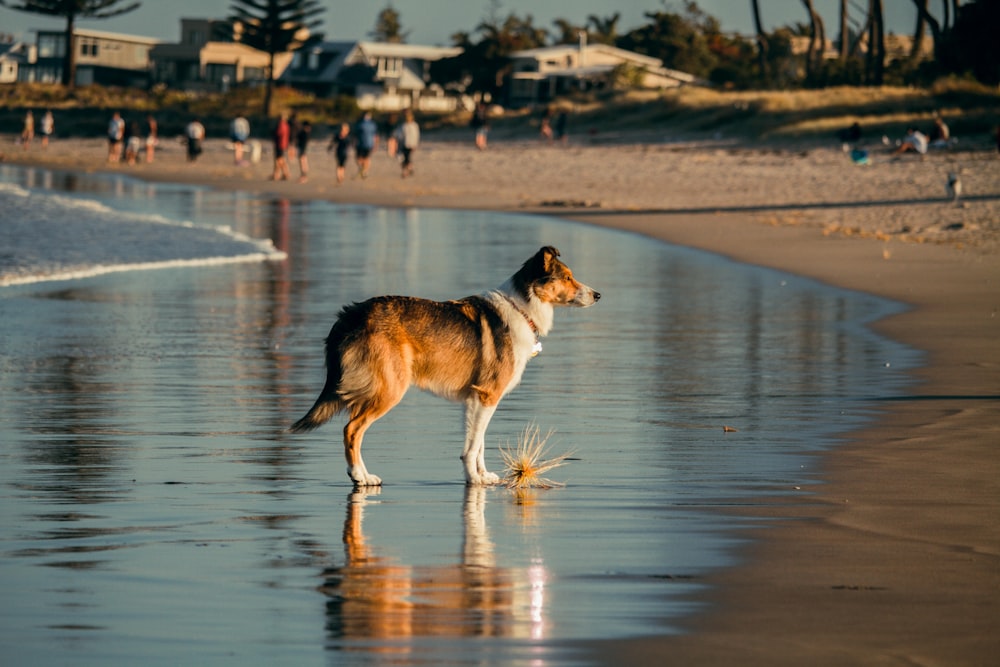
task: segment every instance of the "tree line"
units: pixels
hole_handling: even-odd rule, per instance
[[[606,16],[590,15],[582,23],[558,18],[550,28],[536,25],[531,14],[502,13],[500,0],[491,0],[484,19],[472,30],[455,32],[451,42],[464,50],[459,56],[434,63],[432,77],[474,94],[500,95],[511,66],[510,56],[514,51],[582,41],[611,45],[662,60],[664,66],[691,74],[722,87],[741,89],[899,84],[926,85],[945,74],[968,76],[990,85],[1000,84],[1000,41],[993,35],[1000,22],[1000,0],[941,0],[933,11],[928,0],[912,0],[918,12],[909,53],[891,60],[887,59],[883,0],[839,0],[839,18],[833,58],[827,52],[827,29],[812,0],[802,0],[804,21],[769,31],[763,29],[762,12],[767,10],[767,0],[750,0],[756,35],[748,36],[724,32],[717,18],[701,10],[695,1],[684,1],[678,11],[646,11],[643,25],[624,32],[620,30],[620,12]],[[241,42],[273,55],[320,41],[323,7],[317,0],[232,0],[228,21],[241,24]],[[135,10],[141,3],[134,0],[0,0],[0,5],[16,10],[66,18],[66,42],[63,84],[73,85],[75,65],[71,39],[76,19],[105,19]],[[390,4],[378,13],[370,37],[378,41],[405,42],[408,36],[399,12]],[[928,32],[934,46],[929,58],[920,49]],[[274,76],[273,66],[268,75],[268,101]],[[795,47],[805,41],[806,49]]]

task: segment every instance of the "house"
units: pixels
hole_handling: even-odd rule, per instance
[[[34,60],[34,48],[23,42],[2,42],[0,46],[0,84],[17,82],[21,73],[25,66]]]
[[[582,90],[590,90],[611,87],[615,73],[623,68],[629,68],[635,72],[641,87],[650,89],[669,88],[700,82],[693,75],[663,67],[662,60],[603,44],[589,44],[582,40],[579,45],[565,44],[519,51],[511,53],[512,71],[508,78],[507,103],[513,107],[546,103],[559,96]]]
[[[73,33],[71,47],[76,51],[76,85],[98,84],[143,87],[148,84],[150,72],[149,52],[160,41],[152,38],[76,28]],[[61,82],[65,56],[65,30],[38,30],[36,34],[35,62],[24,65],[18,77],[20,81],[47,83]]]
[[[408,108],[430,111],[450,111],[456,109],[457,99],[446,97],[442,88],[429,82],[429,69],[432,62],[460,54],[462,49],[455,47],[436,47],[404,44],[355,41],[327,42],[296,52],[291,64],[279,78],[282,83],[323,96],[354,95],[360,108],[384,111],[397,111]]]
[[[151,53],[154,82],[189,90],[225,90],[232,85],[261,83],[267,80],[267,69],[269,65],[269,54],[241,43],[239,24],[234,28],[227,20],[214,19],[181,18],[181,42],[159,44]],[[275,55],[274,65],[276,75],[281,73],[292,59],[292,53],[280,53]]]

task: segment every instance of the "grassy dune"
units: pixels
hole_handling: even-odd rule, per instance
[[[1000,92],[974,83],[949,80],[928,89],[836,87],[818,90],[737,92],[688,87],[668,91],[618,92],[560,100],[554,105],[572,110],[572,131],[575,136],[590,135],[608,140],[695,139],[718,137],[750,142],[825,141],[857,120],[867,136],[900,136],[908,124],[929,127],[935,114],[943,115],[955,134],[985,143],[1000,122]],[[262,91],[241,89],[225,95],[213,94],[198,95],[162,90],[154,92],[89,87],[68,91],[59,86],[18,84],[0,87],[0,133],[18,135],[26,108],[39,114],[48,107],[56,113],[58,136],[102,136],[111,110],[122,110],[129,118],[139,120],[148,112],[155,112],[164,134],[180,133],[191,117],[199,116],[211,135],[226,135],[229,120],[237,110],[251,118],[253,126],[262,130],[271,124],[259,115]],[[287,89],[277,89],[273,109],[293,108],[320,128],[355,116],[357,110],[346,100],[322,100]],[[539,110],[510,110],[493,123],[498,137],[531,137],[537,132]],[[443,138],[466,136],[468,114],[423,118],[425,129]]]

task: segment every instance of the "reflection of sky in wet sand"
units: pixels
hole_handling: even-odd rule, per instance
[[[555,641],[672,631],[671,622],[697,608],[698,579],[709,568],[732,564],[734,540],[723,531],[739,522],[708,509],[752,503],[764,493],[806,496],[813,479],[804,452],[816,450],[869,414],[870,399],[891,391],[913,355],[865,332],[859,324],[887,310],[879,301],[625,235],[533,217],[438,211],[382,211],[83,177],[73,187],[120,208],[230,225],[255,237],[272,237],[289,261],[128,273],[74,282],[9,288],[0,293],[0,575],[6,603],[0,611],[0,653],[9,664],[210,664],[226,662],[393,664],[553,664],[566,657]],[[553,432],[553,451],[574,450],[574,460],[551,475],[569,486],[518,497],[503,489],[466,490],[461,482],[461,408],[415,392],[371,430],[365,442],[365,462],[387,485],[378,493],[351,493],[339,441],[342,419],[311,435],[290,437],[281,430],[308,409],[323,380],[322,342],[340,304],[387,292],[451,299],[496,286],[543,244],[556,245],[581,279],[605,295],[594,309],[559,312],[543,353],[529,364],[522,385],[504,400],[487,434],[489,466],[500,468],[497,446],[511,442],[529,421]]]

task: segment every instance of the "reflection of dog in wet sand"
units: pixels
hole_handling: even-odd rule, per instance
[[[411,297],[385,296],[343,307],[326,340],[327,380],[321,394],[307,414],[290,427],[295,433],[317,428],[345,409],[350,417],[344,429],[344,442],[349,476],[357,486],[378,486],[382,480],[367,471],[360,452],[365,431],[400,401],[410,385],[465,404],[466,435],[462,456],[468,485],[497,484],[499,477],[485,469],[485,431],[500,399],[518,383],[529,359],[542,349],[537,337],[547,335],[552,326],[554,306],[591,307],[601,294],[577,281],[554,247],[543,247],[496,290],[454,301],[438,302]]]

